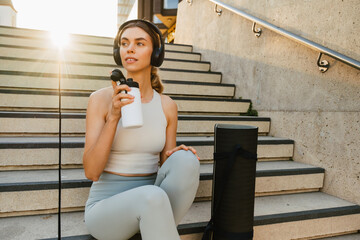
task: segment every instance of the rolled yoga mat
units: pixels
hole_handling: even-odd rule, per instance
[[[239,125],[215,124],[214,167],[214,172],[212,202],[213,236],[213,240],[244,240],[253,239],[254,204],[255,192],[255,180],[256,172],[258,127]],[[231,159],[233,155],[233,162]]]

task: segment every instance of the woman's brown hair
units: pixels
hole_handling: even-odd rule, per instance
[[[119,34],[119,39],[121,39],[121,37],[123,33],[126,29],[134,27],[138,27],[144,30],[151,38],[153,45],[153,49],[161,47],[160,46],[160,41],[159,37],[147,24],[142,21],[134,21],[136,22],[131,22],[127,25],[123,27],[122,31]],[[162,93],[164,88],[159,75],[158,74],[158,68],[153,66],[152,66],[151,71],[151,84],[152,88],[156,90],[158,93]],[[119,40],[119,43],[120,45],[120,41]]]

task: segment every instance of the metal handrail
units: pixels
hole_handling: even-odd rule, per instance
[[[261,34],[261,28],[255,29],[255,25],[258,23],[264,27],[290,39],[302,44],[319,52],[318,62],[317,63],[321,72],[325,72],[328,68],[329,64],[326,60],[320,61],[322,54],[325,54],[344,63],[353,67],[360,70],[360,62],[328,48],[288,31],[283,29],[263,20],[258,18],[238,9],[217,0],[208,0],[216,4],[214,10],[219,16],[222,14],[222,10],[216,7],[219,6],[229,10],[253,22],[253,26],[252,27],[253,31],[258,38]]]

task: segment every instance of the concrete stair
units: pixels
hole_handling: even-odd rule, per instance
[[[335,235],[342,231],[346,233],[354,232],[352,229],[358,228],[360,220],[360,207],[344,200],[319,192],[312,193],[301,193],[286,195],[271,196],[259,197],[255,199],[254,240],[265,240],[274,239],[278,240],[295,239],[304,239],[321,238],[327,235],[331,234]],[[50,238],[55,239],[57,232],[57,214],[48,214],[46,215],[24,216],[20,217],[0,218],[0,225],[2,229],[0,237],[4,239],[45,239]],[[206,224],[210,217],[210,201],[204,201],[202,202],[195,202],[178,227],[179,232],[183,240],[200,240]],[[88,234],[83,219],[83,212],[75,212],[71,213],[63,213],[62,235],[71,239],[92,239]]]
[[[56,158],[58,151],[58,136],[2,136],[0,139],[0,171],[13,170],[49,169],[58,168],[58,159]],[[259,161],[269,161],[290,160],[293,155],[294,142],[290,139],[278,138],[266,136],[259,136],[258,141],[258,155]],[[82,136],[77,137],[62,137],[62,168],[82,168],[82,157],[85,138]],[[202,163],[212,163],[213,159],[213,146],[214,138],[211,136],[177,136],[177,145],[183,144],[196,147],[197,151]]]
[[[30,134],[53,135],[58,133],[58,113],[31,112],[0,111],[0,127],[1,135],[28,135]],[[250,125],[259,127],[259,134],[265,135],[269,132],[270,126],[270,118],[239,116],[214,116],[208,115],[204,116],[194,115],[178,115],[178,134],[186,134],[209,135],[213,134],[213,128],[215,123],[241,124],[246,125]],[[65,135],[85,135],[85,113],[62,113],[62,124],[63,122],[62,132]]]
[[[0,99],[1,101],[0,110],[13,111],[57,111],[58,105],[58,95],[53,91],[43,91],[25,90],[21,91],[4,89],[0,91]],[[172,97],[178,105],[179,113],[186,113],[197,114],[199,113],[216,114],[220,115],[225,113],[234,114],[246,113],[249,107],[250,101],[245,100],[229,99],[200,98],[182,97]],[[85,112],[86,110],[89,94],[85,93],[76,93],[75,97],[72,93],[64,93],[62,96],[62,109],[67,112]]]
[[[113,39],[93,36],[71,35],[72,44],[63,53],[62,59],[58,60],[57,51],[49,42],[49,32],[7,27],[0,27],[0,239],[55,239],[57,234],[58,174],[58,95],[57,91],[59,62],[62,66],[62,203],[62,234],[65,239],[92,239],[85,227],[83,220],[83,210],[91,183],[84,175],[82,166],[85,126],[85,114],[88,98],[91,92],[110,85],[109,73],[115,66],[112,57],[112,49]],[[294,140],[270,136],[271,118],[246,116],[251,101],[244,99],[234,99],[235,85],[221,83],[222,73],[211,71],[211,63],[201,60],[201,54],[192,52],[192,45],[167,44],[164,63],[159,71],[165,87],[165,94],[169,95],[176,101],[179,110],[177,143],[195,146],[201,159],[200,184],[194,204],[178,227],[182,239],[191,240],[200,239],[206,223],[210,218],[213,169],[213,129],[215,123],[251,125],[259,128],[256,182],[255,215],[254,227],[256,240],[317,239],[345,234],[356,233],[360,228],[360,207],[336,197],[320,192],[326,172],[321,168],[293,161]],[[358,239],[359,233],[346,236],[341,236],[338,240],[347,240]],[[140,239],[138,235],[132,239]]]
[[[0,179],[0,191],[2,195],[2,206],[0,210],[0,217],[16,216],[23,215],[32,215],[35,213],[43,213],[56,212],[58,192],[58,170],[44,170],[12,171],[2,172]],[[257,166],[256,195],[258,196],[284,194],[298,192],[303,192],[318,191],[322,186],[324,175],[324,169],[319,168],[291,161],[280,161],[276,162],[259,162]],[[82,210],[87,199],[89,189],[92,182],[85,178],[83,169],[62,169],[62,183],[64,200],[62,204],[65,211],[73,211]],[[206,200],[210,200],[212,188],[213,170],[212,164],[201,164],[200,185],[196,197],[198,201]]]
[[[320,240],[359,240],[360,238],[360,231],[358,231],[358,233],[350,234],[341,236],[331,237],[323,238]]]

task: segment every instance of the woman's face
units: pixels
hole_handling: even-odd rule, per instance
[[[120,39],[120,54],[123,66],[129,72],[136,72],[140,71],[149,67],[151,68],[150,61],[151,63],[151,57],[153,50],[153,46],[151,37],[142,29],[138,27],[132,27],[125,30],[122,35]]]

